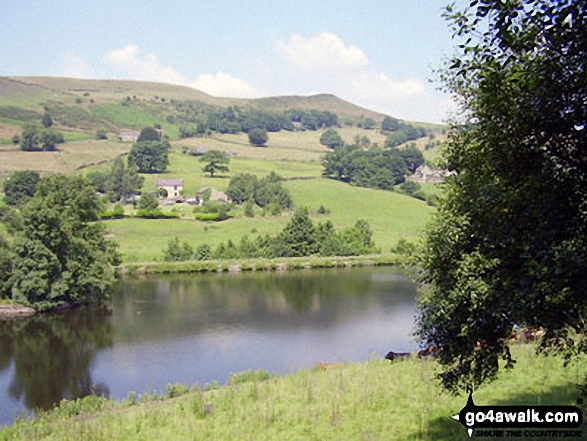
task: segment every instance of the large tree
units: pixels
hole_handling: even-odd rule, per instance
[[[4,184],[5,202],[10,205],[18,205],[24,203],[34,195],[38,183],[40,179],[40,176],[37,172],[29,170],[25,170],[23,171],[15,171],[10,177],[5,180]]]
[[[19,302],[29,304],[39,310],[79,304],[100,304],[108,299],[113,278],[111,266],[119,261],[113,244],[104,239],[104,226],[96,221],[101,207],[93,186],[84,178],[58,175],[44,178],[39,182],[35,195],[22,209],[23,222],[12,243],[12,263],[10,285],[12,298]]]
[[[168,154],[171,147],[168,141],[141,141],[133,144],[128,159],[128,167],[137,166],[139,173],[161,173],[165,171],[169,163]]]
[[[496,376],[499,357],[503,355],[511,366],[507,341],[514,325],[542,326],[547,331],[540,348],[557,348],[568,355],[586,351],[587,287],[587,94],[587,16],[585,3],[572,0],[485,0],[471,2],[469,12],[446,9],[457,39],[462,39],[461,52],[443,72],[444,84],[461,100],[462,116],[452,129],[446,152],[446,166],[455,173],[447,182],[447,192],[435,221],[428,231],[419,261],[424,288],[420,301],[419,335],[423,343],[439,345],[439,359],[444,368],[441,378],[444,385],[454,390],[466,384],[476,384]]]
[[[221,151],[217,150],[209,150],[200,158],[200,162],[206,163],[203,169],[204,172],[209,173],[212,178],[215,172],[228,172],[229,170],[228,165],[230,161],[229,157]]]

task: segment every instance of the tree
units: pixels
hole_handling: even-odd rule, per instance
[[[114,280],[111,265],[119,263],[119,259],[113,244],[104,238],[105,226],[96,222],[101,205],[91,184],[84,177],[56,175],[42,178],[38,185],[36,194],[22,209],[23,223],[20,231],[16,233],[12,246],[13,258],[11,284],[12,298],[18,302],[31,305],[38,310],[81,304],[101,304],[109,298],[111,284]]]
[[[23,171],[18,171],[13,173],[4,183],[4,191],[5,195],[4,199],[6,203],[13,206],[22,204],[30,199],[34,194],[41,176],[36,172],[28,170]]]
[[[163,173],[169,163],[168,154],[171,145],[166,141],[143,141],[133,144],[128,159],[128,167],[137,166],[140,173]]]
[[[400,121],[394,118],[387,116],[386,116],[382,122],[381,129],[385,132],[390,132],[400,130],[401,126],[401,125]]]
[[[268,140],[268,135],[266,130],[260,128],[256,128],[249,131],[248,135],[249,141],[252,145],[257,146],[262,146],[266,144]]]
[[[99,129],[96,131],[95,138],[97,140],[106,140],[108,139],[107,132],[105,129]]]
[[[42,121],[43,126],[46,128],[48,128],[52,126],[53,125],[53,121],[49,113],[45,113],[43,116]]]
[[[222,152],[218,150],[209,150],[200,158],[200,162],[207,163],[202,170],[206,173],[210,173],[210,175],[213,179],[215,172],[228,172],[229,169],[228,165],[231,159]]]
[[[159,204],[158,200],[152,193],[148,192],[143,192],[141,195],[139,202],[139,209],[142,210],[156,210]]]
[[[320,142],[321,144],[330,148],[335,149],[340,147],[344,144],[342,139],[338,132],[332,128],[328,128],[320,137]]]
[[[399,151],[400,155],[405,162],[408,169],[411,173],[414,173],[416,169],[424,163],[424,157],[422,153],[416,146],[414,143],[410,143],[407,147]]]
[[[318,245],[315,233],[315,228],[312,222],[309,218],[307,208],[297,209],[292,218],[281,233],[276,237],[276,253],[278,257],[299,257],[312,255],[317,252]]]
[[[125,205],[128,199],[134,194],[138,192],[142,186],[144,181],[143,177],[138,175],[136,166],[125,167],[122,158],[118,157],[113,163],[109,175],[105,184],[105,189],[109,194],[110,200],[114,202],[122,200]]]
[[[23,131],[20,142],[21,150],[26,151],[52,151],[56,149],[56,145],[64,142],[63,134],[48,129],[39,131],[37,127],[33,125],[28,125]]]
[[[155,128],[151,127],[146,127],[141,130],[141,131],[137,139],[137,142],[155,141],[161,141],[161,138],[159,133]]]
[[[39,132],[36,126],[30,125],[25,127],[22,133],[20,141],[20,147],[22,151],[36,151],[43,150],[39,146]]]
[[[446,166],[456,174],[447,181],[446,194],[434,222],[427,232],[423,250],[417,260],[422,270],[419,278],[426,286],[419,301],[419,335],[422,343],[440,346],[439,359],[445,370],[440,376],[444,385],[453,390],[468,384],[474,385],[496,377],[499,356],[505,356],[507,367],[514,366],[506,343],[514,325],[543,326],[546,332],[539,348],[561,351],[568,356],[587,351],[587,212],[584,207],[587,196],[587,77],[577,72],[586,72],[587,11],[584,3],[570,0],[471,1],[469,13],[446,9],[456,37],[463,37],[462,51],[442,73],[443,84],[460,99],[462,118],[454,123],[446,151]]]
[[[231,178],[226,193],[230,200],[237,204],[241,204],[253,198],[259,181],[255,175],[247,173],[238,173]]]

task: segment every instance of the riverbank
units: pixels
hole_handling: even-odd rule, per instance
[[[466,403],[466,396],[451,396],[440,389],[435,378],[438,368],[434,362],[412,359],[391,364],[385,360],[375,359],[365,363],[335,365],[324,371],[317,367],[281,377],[270,377],[266,374],[239,374],[225,386],[211,390],[169,385],[165,396],[137,395],[130,393],[126,400],[115,401],[93,396],[80,400],[62,403],[60,407],[29,420],[18,420],[13,425],[0,429],[0,439],[82,439],[105,440],[153,439],[162,440],[204,439],[225,440],[256,439],[270,440],[299,439],[331,440],[352,439],[386,440],[391,439],[470,439],[462,425],[448,418],[462,409]],[[574,405],[577,393],[576,381],[582,381],[587,371],[584,359],[564,369],[562,357],[534,356],[535,345],[517,344],[511,350],[518,361],[513,371],[501,371],[499,379],[476,390],[473,398],[477,405]]]
[[[367,255],[363,256],[305,257],[266,259],[212,260],[202,261],[160,262],[129,263],[115,267],[115,272],[118,277],[153,274],[220,272],[263,271],[320,268],[375,266],[385,266],[398,265],[404,261],[404,256],[397,254],[386,253],[388,254]]]
[[[0,303],[0,320],[8,320],[24,318],[32,316],[35,314],[35,310],[30,307],[21,305],[14,303]]]

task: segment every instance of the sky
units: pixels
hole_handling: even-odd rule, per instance
[[[190,86],[215,96],[252,98],[282,95],[306,95],[330,93],[363,107],[406,120],[442,123],[454,107],[449,96],[439,90],[434,73],[455,51],[449,28],[441,13],[449,0],[375,0],[364,2],[356,0],[285,1],[267,0],[94,0],[1,0],[0,5],[0,76],[63,76],[79,78],[148,80]]]

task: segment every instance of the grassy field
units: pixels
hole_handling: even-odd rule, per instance
[[[317,440],[465,440],[470,439],[461,424],[448,418],[466,406],[466,396],[452,396],[441,390],[434,377],[437,372],[437,364],[415,359],[391,364],[385,360],[374,359],[366,363],[337,365],[326,371],[317,369],[304,370],[282,377],[270,377],[262,373],[237,375],[228,385],[209,391],[195,387],[189,393],[187,387],[168,385],[167,397],[129,394],[129,399],[118,402],[92,397],[72,402],[63,402],[60,408],[40,415],[31,421],[20,420],[11,426],[0,429],[0,439],[71,440],[85,439],[100,440]],[[563,369],[561,358],[535,357],[532,345],[516,345],[512,351],[518,362],[514,371],[501,372],[499,379],[476,390],[473,397],[476,405],[574,405],[577,394],[576,385],[583,380],[587,367],[584,361]]]
[[[42,173],[71,173],[81,168],[108,161],[130,150],[130,144],[109,141],[84,140],[80,141],[68,142],[59,145],[59,151],[53,152],[22,152],[18,146],[5,145],[0,148],[0,178],[4,179],[15,171],[28,169]]]
[[[320,222],[330,220],[338,229],[353,225],[360,218],[368,220],[374,233],[375,244],[385,253],[401,239],[415,241],[434,210],[423,202],[406,196],[391,192],[350,186],[341,182],[320,178],[310,180],[298,180],[285,182],[284,186],[290,190],[296,206],[308,206],[313,220]],[[206,243],[213,247],[230,239],[237,243],[243,235],[248,235],[251,239],[258,235],[275,234],[282,230],[291,217],[293,212],[285,212],[280,216],[271,216],[263,217],[258,214],[255,218],[239,217],[221,222],[208,222],[196,221],[193,217],[191,205],[177,205],[185,219],[153,220],[132,218],[104,221],[112,236],[119,245],[124,262],[144,262],[162,259],[164,250],[171,239],[176,236],[182,241],[187,241],[193,247]],[[331,212],[327,214],[316,214],[321,204]]]

